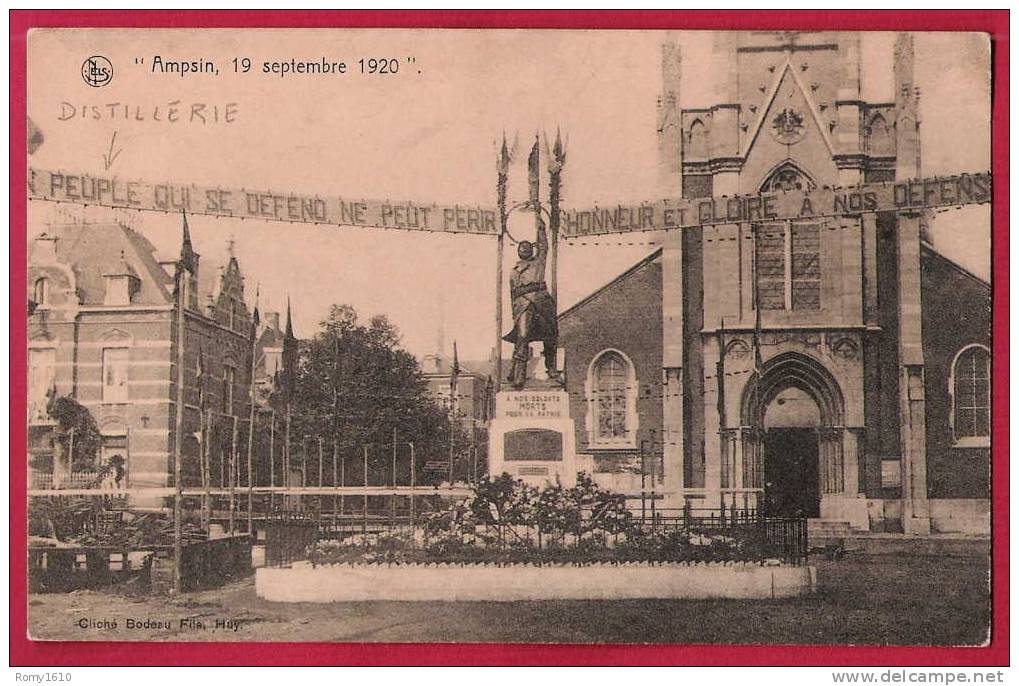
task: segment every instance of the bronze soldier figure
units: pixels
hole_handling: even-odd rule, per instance
[[[558,327],[555,302],[549,292],[545,280],[546,260],[548,252],[548,242],[544,221],[538,220],[537,247],[529,241],[521,241],[518,246],[519,260],[513,268],[510,278],[514,329],[503,337],[505,341],[515,344],[508,380],[516,390],[523,389],[527,376],[527,365],[530,355],[529,346],[531,342],[542,341],[546,369],[550,379],[560,381],[562,377],[556,366]]]

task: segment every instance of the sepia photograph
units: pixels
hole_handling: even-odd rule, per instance
[[[41,28],[27,32],[25,115],[27,168],[24,232],[27,251],[27,397],[11,421],[25,427],[24,490],[27,551],[27,630],[30,641],[646,644],[987,647],[992,631],[992,253],[992,36],[978,32],[364,28]]]

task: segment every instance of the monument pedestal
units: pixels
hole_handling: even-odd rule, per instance
[[[523,390],[505,390],[496,394],[495,416],[489,426],[489,472],[493,477],[506,473],[536,487],[558,482],[567,487],[575,486],[577,470],[574,423],[570,418],[568,393],[550,382],[545,388],[533,383]]]

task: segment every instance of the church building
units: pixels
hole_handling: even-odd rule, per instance
[[[661,508],[760,509],[772,515],[803,516],[856,531],[933,532],[985,532],[989,530],[991,285],[937,252],[927,237],[927,219],[922,211],[858,212],[831,217],[709,225],[667,232],[661,248],[560,315],[560,344],[563,348],[579,466],[605,486],[634,496],[654,490]],[[921,148],[912,35],[899,34],[894,43],[894,102],[863,101],[859,34],[718,33],[714,61],[726,66],[719,103],[688,110],[678,105],[682,85],[680,47],[667,41],[662,54],[663,91],[658,102],[660,197],[702,198],[800,190],[920,178]]]

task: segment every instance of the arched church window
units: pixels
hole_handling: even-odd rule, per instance
[[[821,305],[820,225],[816,223],[785,222],[761,223],[755,225],[756,239],[755,243],[756,301],[763,310],[819,310]]]
[[[768,192],[808,190],[814,189],[815,185],[812,180],[793,164],[787,163],[774,170],[761,186],[761,192]]]
[[[632,443],[635,419],[636,381],[632,365],[621,353],[609,349],[597,357],[592,366],[591,378],[592,410],[592,444],[607,446]]]
[[[952,371],[952,411],[954,435],[958,442],[963,443],[985,444],[990,435],[990,355],[988,349],[980,345],[972,345],[963,349],[956,357]]]
[[[708,148],[707,133],[705,125],[700,119],[696,119],[691,125],[689,131],[689,145],[687,157],[694,159],[703,159],[708,157]]]
[[[875,114],[868,125],[866,131],[867,150],[872,155],[878,155],[883,156],[894,155],[894,141],[889,127],[884,117],[880,114]]]

